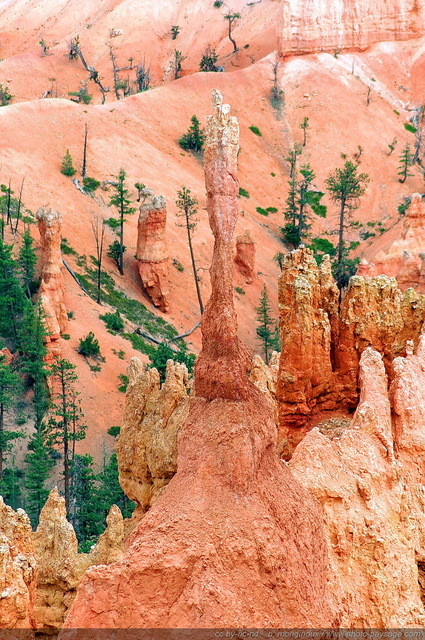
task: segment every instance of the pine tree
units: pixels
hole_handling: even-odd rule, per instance
[[[17,396],[21,387],[21,382],[19,377],[6,362],[4,355],[0,355],[0,482],[2,479],[5,455],[12,447],[12,441],[23,436],[21,432],[14,431],[5,429],[5,414],[12,408],[16,401]]]
[[[0,335],[6,338],[11,338],[14,347],[18,339],[18,328],[26,303],[26,297],[23,291],[18,275],[18,266],[12,256],[13,247],[7,245],[0,239]]]
[[[304,241],[308,238],[309,232],[312,222],[312,213],[321,217],[326,217],[326,207],[320,203],[324,193],[312,188],[312,184],[316,177],[310,165],[310,163],[302,166],[300,170],[301,180],[294,179],[289,182],[290,187],[285,209],[284,214],[288,222],[282,229],[286,241],[296,248]]]
[[[399,182],[404,184],[406,178],[413,175],[409,170],[409,168],[412,164],[413,159],[411,149],[409,144],[406,144],[399,158],[399,168],[398,175],[400,175]]]
[[[26,465],[24,486],[26,491],[25,504],[25,509],[29,517],[34,528],[37,526],[40,512],[46,502],[49,492],[45,487],[45,483],[54,464],[51,455],[51,447],[47,444],[46,433],[42,424],[31,438],[28,445],[28,452],[25,458]]]
[[[37,289],[37,284],[35,281],[35,267],[37,262],[37,258],[33,246],[33,239],[28,228],[27,228],[24,233],[22,240],[22,244],[20,248],[18,261],[22,271],[22,276],[28,299],[30,299]]]
[[[175,203],[181,212],[177,217],[184,217],[184,224],[178,226],[186,227],[189,247],[195,283],[198,301],[201,315],[203,315],[204,307],[201,295],[198,273],[195,260],[192,239],[192,235],[197,223],[196,215],[198,202],[196,198],[192,197],[190,189],[182,186],[181,190],[177,192],[178,198]]]
[[[257,314],[256,319],[259,324],[256,330],[257,335],[262,345],[266,364],[268,364],[270,352],[273,349],[279,348],[278,344],[279,342],[276,321],[270,316],[271,308],[266,285],[264,285],[260,298],[260,303],[256,310]]]
[[[119,247],[118,266],[119,272],[122,276],[124,273],[123,263],[124,245],[124,226],[125,216],[135,212],[135,208],[130,206],[131,202],[129,196],[129,192],[125,184],[126,175],[125,170],[121,168],[114,184],[115,194],[110,199],[109,206],[114,206],[117,208],[119,217],[119,230],[118,234],[119,238]],[[109,247],[110,253],[115,243]],[[110,254],[108,251],[108,257]]]
[[[73,165],[72,157],[71,156],[69,150],[67,150],[65,155],[62,161],[61,169],[61,173],[67,176],[71,176],[75,175],[76,171]]]
[[[49,395],[47,385],[47,376],[48,372],[46,368],[44,359],[47,352],[44,341],[46,333],[42,311],[40,303],[33,307],[30,301],[26,301],[26,305],[22,322],[19,331],[20,370],[28,376],[30,382],[33,386],[34,394],[35,427],[38,432],[41,428],[43,419],[48,407],[49,399]]]
[[[307,130],[309,127],[309,119],[308,117],[304,117],[303,121],[300,125],[300,127],[303,131],[303,142],[302,146],[304,147],[306,146],[307,136]]]
[[[187,132],[180,138],[179,143],[182,148],[186,150],[192,150],[196,152],[201,151],[203,147],[205,135],[203,131],[200,127],[200,123],[195,114],[191,119],[192,123]]]
[[[13,458],[11,462],[8,462],[8,466],[4,469],[2,478],[0,481],[0,494],[3,498],[5,502],[15,510],[23,505],[23,499],[21,487],[24,474],[22,470],[17,467],[15,463],[15,458]]]
[[[72,475],[70,470],[74,468],[75,450],[75,442],[85,438],[86,426],[82,423],[83,415],[78,398],[79,394],[75,389],[78,378],[75,372],[76,366],[64,359],[58,359],[51,368],[53,387],[52,402],[50,411],[51,417],[47,425],[47,442],[49,446],[57,446],[62,450],[63,458],[64,493],[67,513],[70,512],[72,486]]]
[[[326,185],[329,191],[331,199],[335,202],[339,204],[339,221],[337,233],[338,237],[338,241],[336,249],[336,259],[333,265],[333,270],[337,285],[341,291],[347,285],[349,280],[355,269],[355,261],[349,258],[349,254],[352,246],[346,242],[346,232],[354,227],[354,223],[351,219],[352,211],[358,207],[358,200],[365,192],[367,183],[369,182],[369,176],[364,173],[357,173],[358,169],[358,165],[350,161],[346,161],[342,169],[338,168],[334,170],[326,180]]]
[[[80,544],[88,542],[90,546],[95,543],[98,536],[102,533],[104,529],[101,512],[103,507],[99,503],[96,484],[97,479],[93,469],[93,458],[88,454],[83,455],[75,455],[74,461],[72,466],[73,488],[71,500],[71,520]]]
[[[236,43],[233,37],[232,36],[232,28],[233,24],[235,21],[240,19],[241,17],[239,13],[232,13],[228,12],[224,17],[224,19],[228,21],[228,36],[233,46],[233,52],[237,52],[238,51]]]

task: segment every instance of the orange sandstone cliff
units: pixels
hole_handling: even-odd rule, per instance
[[[203,347],[195,367],[195,395],[190,400],[188,417],[180,430],[178,438],[177,473],[130,536],[128,548],[122,560],[108,567],[91,568],[87,571],[65,624],[70,629],[63,637],[73,637],[77,627],[240,627],[330,627],[335,621],[332,597],[328,589],[328,558],[321,514],[317,504],[277,458],[275,426],[271,407],[248,378],[249,351],[239,342],[233,300],[233,233],[237,218],[237,172],[238,126],[217,91],[214,95],[214,114],[208,123],[205,160],[209,220],[214,234],[214,255],[211,270],[212,294],[202,321]]]
[[[279,40],[281,55],[296,55],[324,51],[341,51],[345,49],[363,50],[375,43],[385,41],[406,40],[419,37],[425,33],[425,11],[423,3],[412,0],[325,0],[321,2],[300,2],[296,0],[284,0],[282,4]]]
[[[145,189],[143,194],[144,199],[140,207],[140,213],[138,223],[137,256],[139,274],[144,288],[154,304],[164,312],[168,311],[169,307],[168,296],[168,279],[169,261],[166,238],[166,231],[167,213],[165,199],[161,196],[154,196],[150,189]]]

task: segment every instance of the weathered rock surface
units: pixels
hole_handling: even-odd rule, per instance
[[[146,368],[138,358],[131,358],[129,369],[129,383],[127,388],[126,407],[117,447],[117,455],[120,483],[126,495],[138,504],[131,520],[137,521],[161,494],[177,470],[177,435],[188,414],[190,385],[186,366],[168,360],[165,380],[161,387],[158,370],[151,368]]]
[[[241,274],[246,280],[247,285],[251,283],[255,275],[255,244],[248,230],[244,232],[236,238],[236,251],[235,262],[238,269]]]
[[[155,196],[150,189],[145,189],[143,194],[144,199],[140,207],[140,213],[138,223],[137,257],[139,274],[144,288],[154,304],[164,312],[168,311],[169,307],[168,296],[168,282],[169,260],[166,238],[166,225],[167,219],[166,200],[161,196]]]
[[[332,598],[328,590],[328,558],[321,514],[317,504],[277,458],[276,432],[271,406],[248,378],[249,352],[238,342],[231,273],[233,268],[233,231],[237,214],[237,185],[236,160],[238,144],[237,120],[229,116],[229,108],[215,92],[214,113],[208,124],[205,159],[209,214],[215,242],[211,272],[212,294],[203,319],[203,348],[195,369],[195,396],[190,399],[188,416],[179,433],[177,473],[130,536],[128,550],[120,563],[88,569],[64,627],[189,627],[329,627],[336,621]]]
[[[420,37],[425,31],[423,4],[413,0],[325,0],[311,3],[294,0],[283,0],[280,28],[280,51],[282,55],[297,54],[325,51],[341,51],[345,49],[363,50],[375,43],[385,41],[406,40]]]
[[[40,236],[42,250],[41,273],[40,298],[44,314],[46,327],[49,339],[54,341],[60,337],[60,333],[66,330],[68,320],[66,308],[64,302],[64,285],[61,249],[61,214],[50,208],[47,212],[42,206],[36,214]]]
[[[113,504],[107,519],[107,528],[89,554],[78,553],[78,541],[71,523],[66,519],[65,501],[55,489],[50,492],[49,497],[40,514],[39,524],[33,536],[34,550],[37,563],[37,585],[34,611],[38,628],[60,629],[65,617],[76,595],[77,588],[88,567],[94,564],[108,564],[122,557],[123,533],[123,520],[120,510]]]
[[[328,260],[317,268],[311,250],[301,248],[286,257],[279,284],[279,309],[282,346],[276,395],[279,405],[279,438],[282,454],[289,459],[294,448],[311,428],[311,417],[319,412],[356,407],[358,399],[358,372],[361,353],[370,346],[382,353],[387,372],[392,377],[392,359],[405,353],[406,340],[412,340],[417,344],[425,318],[425,298],[409,288],[404,294],[398,289],[395,279],[384,276],[368,279],[357,276],[352,278],[338,313],[338,292],[330,272]]]
[[[24,511],[20,508],[16,512],[4,503],[0,495],[0,628],[7,629],[16,629],[35,628],[34,609],[34,604],[36,581],[36,563],[31,536],[32,532],[30,522]]]
[[[367,254],[367,259],[363,259],[360,264],[357,273],[364,277],[373,277],[379,275],[385,275],[396,278],[399,288],[403,291],[412,286],[419,293],[425,293],[425,281],[424,256],[423,252],[425,247],[425,200],[420,194],[416,193],[411,196],[411,202],[403,219],[397,223],[394,227],[382,235],[378,242],[379,250],[375,252],[373,243]]]
[[[422,533],[425,513],[422,493],[425,431],[423,422],[412,421],[412,412],[420,420],[425,401],[424,344],[423,337],[418,355],[397,359],[394,393],[396,397],[397,417],[396,453],[394,450],[390,406],[385,369],[381,355],[369,348],[362,353],[360,364],[361,393],[359,405],[349,427],[336,437],[323,435],[317,428],[309,432],[298,446],[289,464],[290,470],[322,505],[333,570],[333,589],[339,596],[341,626],[359,628],[396,628],[425,625],[425,613],[420,594],[417,558],[423,559]],[[420,401],[421,408],[416,412],[414,401]],[[413,372],[420,374],[417,379],[411,377]],[[412,484],[412,473],[417,484]],[[415,471],[408,471],[416,465]],[[423,500],[418,504],[419,495]]]

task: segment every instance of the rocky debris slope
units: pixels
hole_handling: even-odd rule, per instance
[[[405,354],[406,340],[412,340],[417,344],[425,318],[425,296],[420,296],[410,288],[403,294],[398,288],[395,279],[384,276],[368,279],[356,276],[351,279],[339,312],[338,307],[338,291],[332,277],[327,259],[318,267],[310,250],[301,247],[285,258],[279,285],[279,310],[282,345],[276,395],[279,405],[279,449],[288,459],[295,447],[311,427],[311,417],[319,412],[356,407],[358,399],[358,372],[361,353],[370,346],[382,353],[387,372],[392,378],[392,362],[395,357]]]
[[[143,189],[143,201],[140,207],[140,213],[138,223],[137,256],[139,274],[144,288],[154,304],[164,312],[169,311],[168,292],[168,282],[169,260],[166,238],[166,225],[167,219],[166,200],[161,196],[155,196],[150,189]]]
[[[132,358],[129,367],[129,382],[127,388],[125,411],[117,447],[117,456],[119,471],[119,479],[122,489],[130,499],[136,502],[137,506],[132,518],[135,523],[158,498],[177,470],[177,435],[188,414],[190,385],[186,366],[169,360],[167,364],[165,380],[161,387],[159,372],[154,368],[148,368],[137,358]]]
[[[398,285],[402,291],[412,286],[418,293],[425,293],[425,200],[420,194],[416,193],[411,196],[411,201],[403,219],[395,227],[384,234],[380,240],[386,245],[375,253],[368,255],[368,260],[362,259],[357,272],[362,277],[373,277],[381,274],[396,278]],[[385,241],[388,236],[389,240]]]
[[[61,214],[51,208],[47,210],[42,207],[36,213],[42,250],[41,271],[40,298],[44,314],[45,322],[49,341],[56,341],[66,329],[68,321],[67,313],[64,301],[64,285],[61,249]]]
[[[35,628],[34,607],[36,580],[36,563],[32,538],[32,532],[29,518],[21,508],[16,512],[4,503],[0,495],[0,628],[7,629],[16,629]]]
[[[396,371],[392,389],[396,414],[396,438],[393,442],[390,403],[385,369],[381,355],[369,347],[362,354],[360,364],[360,402],[351,423],[339,436],[323,435],[317,427],[308,433],[296,449],[289,465],[291,471],[322,505],[335,583],[335,592],[340,594],[341,626],[358,628],[396,628],[425,625],[425,615],[419,582],[421,563],[424,558],[423,535],[425,513],[423,493],[423,475],[425,431],[422,417],[425,398],[425,344],[423,336],[416,357],[411,353],[405,358],[397,358],[394,365]]]
[[[423,4],[413,0],[325,0],[321,2],[310,3],[306,1],[283,0],[280,24],[279,47],[282,55],[289,55],[327,51],[333,52],[348,49],[364,50],[372,44],[385,41],[406,40],[419,37],[425,33],[425,10]]]
[[[214,94],[214,114],[209,120],[206,138],[205,165],[209,216],[215,243],[211,272],[212,294],[203,319],[203,348],[195,369],[195,395],[190,399],[188,416],[179,433],[177,473],[130,536],[128,549],[122,561],[108,567],[91,568],[87,571],[65,624],[69,628],[98,627],[282,627],[330,627],[336,620],[328,588],[328,559],[321,514],[317,504],[277,458],[276,433],[271,407],[248,378],[250,354],[237,338],[237,324],[233,303],[233,234],[237,216],[237,172],[238,126],[219,94]],[[73,637],[76,632],[70,630],[65,637]]]
[[[255,275],[255,244],[248,230],[236,238],[236,251],[235,262],[238,269],[241,274],[246,280],[247,285],[251,283]]]

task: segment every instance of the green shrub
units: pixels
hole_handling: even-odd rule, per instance
[[[118,378],[120,379],[121,383],[118,387],[118,391],[124,393],[126,392],[129,381],[129,379],[127,375],[123,374],[119,374]]]
[[[80,88],[78,92],[68,92],[68,95],[76,98],[74,102],[86,104],[86,105],[90,103],[92,99],[92,95],[89,94],[88,91],[87,87],[82,87],[84,88]]]
[[[223,2],[223,0],[215,0],[213,6],[218,8],[222,6]]]
[[[279,210],[275,207],[269,207],[265,210],[269,213],[275,213]]]
[[[11,101],[13,97],[9,90],[8,86],[3,87],[3,86],[0,82],[0,106],[4,106],[8,105]]]
[[[66,238],[62,238],[61,241],[61,252],[66,255],[77,255],[77,252],[71,247],[70,247]]]
[[[417,129],[412,125],[408,123],[404,123],[404,128],[408,131],[412,133],[416,133]]]
[[[254,134],[260,137],[262,136],[262,134],[258,127],[251,125],[249,128]]]
[[[241,187],[239,189],[239,196],[241,197],[250,198],[250,194],[249,194],[248,190],[245,189]]]
[[[124,323],[121,315],[118,309],[114,313],[110,312],[100,316],[100,318],[104,321],[106,325],[109,330],[117,332],[122,331],[124,327]]]
[[[264,216],[268,216],[269,214],[269,212],[265,209],[261,207],[256,207],[256,211],[260,214]]]
[[[107,431],[108,434],[114,437],[117,437],[120,433],[121,427],[119,426],[111,426]]]
[[[72,337],[68,334],[61,334],[62,339],[66,340],[70,340],[71,338]]]
[[[94,336],[93,332],[90,331],[88,335],[84,338],[81,338],[79,343],[78,352],[82,355],[88,357],[94,357],[100,355],[100,348],[98,340]]]
[[[179,272],[183,272],[184,270],[184,266],[175,258],[174,257],[172,263]]]
[[[90,177],[87,177],[83,179],[83,183],[84,189],[86,192],[91,193],[97,190],[100,185],[99,181],[95,179]]]
[[[236,285],[235,290],[239,295],[245,295],[246,292],[245,291],[243,288],[237,286]]]

